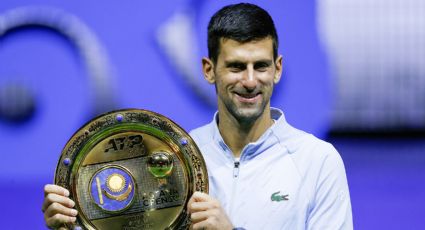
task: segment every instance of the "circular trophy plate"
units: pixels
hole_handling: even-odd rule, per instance
[[[70,190],[70,198],[74,200],[79,213],[75,227],[80,227],[86,229],[189,229],[190,221],[186,208],[188,200],[195,191],[208,192],[208,178],[205,163],[199,150],[195,143],[187,133],[171,120],[159,114],[144,110],[129,109],[110,112],[93,119],[77,131],[68,142],[63,150],[56,169],[55,178],[55,183]]]

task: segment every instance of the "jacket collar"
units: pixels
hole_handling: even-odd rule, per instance
[[[247,144],[243,149],[241,153],[241,161],[251,159],[265,151],[269,148],[277,144],[281,145],[282,147],[286,148],[288,153],[292,153],[296,151],[296,150],[300,144],[300,138],[296,138],[303,136],[304,132],[294,128],[288,124],[283,113],[280,109],[275,108],[271,107],[271,116],[275,123],[268,129],[263,133],[257,141]],[[210,124],[213,131],[213,139],[216,144],[226,152],[226,156],[233,159],[233,155],[227,145],[224,141],[222,137],[218,128],[218,112],[216,112],[213,120]]]

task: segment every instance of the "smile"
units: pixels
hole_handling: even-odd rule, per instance
[[[260,100],[261,94],[262,93],[248,94],[243,94],[235,93],[236,97],[240,102],[245,103],[254,103]]]

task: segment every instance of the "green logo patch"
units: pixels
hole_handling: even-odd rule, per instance
[[[289,194],[283,195],[279,195],[280,193],[280,191],[276,192],[271,195],[271,201],[274,201],[279,202],[285,200],[289,200]]]

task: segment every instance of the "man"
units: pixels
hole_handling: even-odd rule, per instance
[[[205,158],[209,175],[210,191],[209,195],[197,192],[189,199],[188,206],[194,229],[352,229],[351,205],[344,167],[340,156],[331,145],[292,127],[286,122],[283,114],[280,110],[270,107],[270,100],[274,86],[279,82],[282,71],[282,57],[277,54],[278,38],[272,19],[266,11],[252,4],[238,4],[224,7],[212,17],[208,27],[208,44],[209,58],[203,58],[202,62],[205,79],[216,87],[218,106],[218,110],[212,122],[191,132],[192,136]],[[47,185],[45,189],[46,196],[43,208],[47,225],[53,227],[66,223],[74,222],[77,212],[72,208],[75,203],[66,196],[70,193],[59,186]]]

